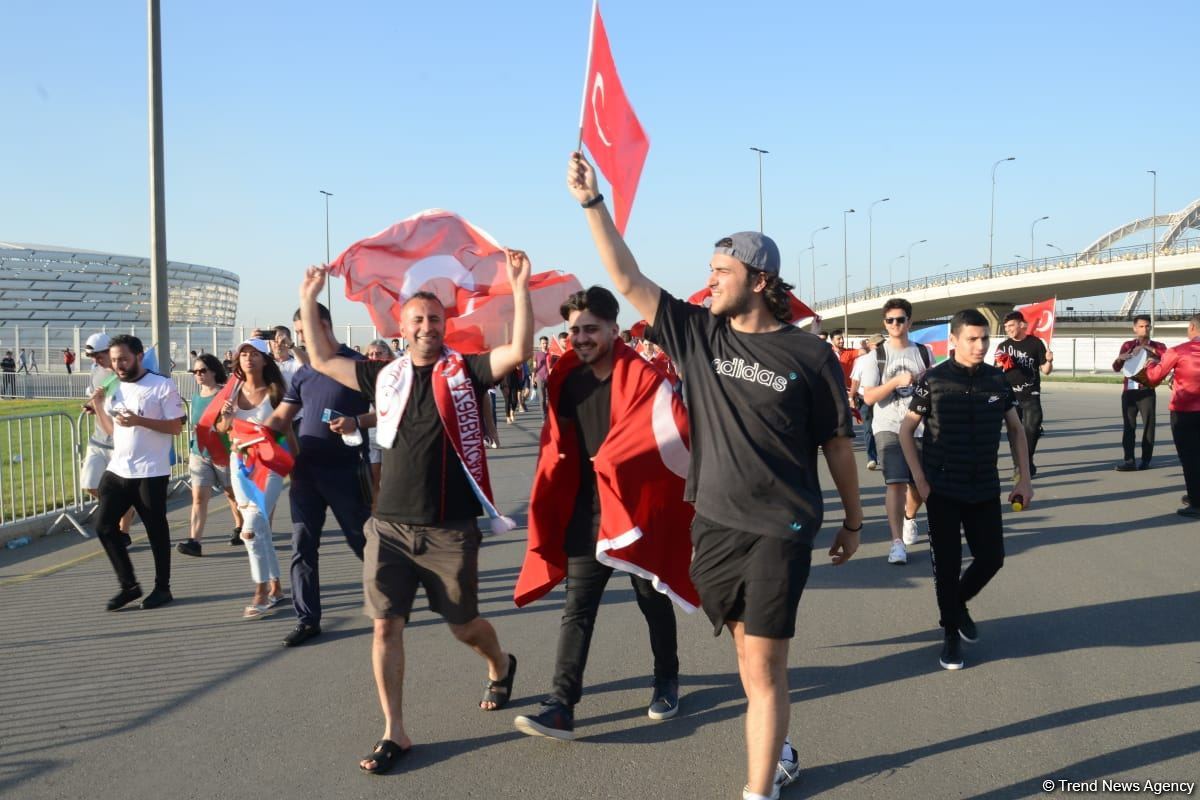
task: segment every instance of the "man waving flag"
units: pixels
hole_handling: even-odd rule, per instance
[[[593,1],[590,42],[580,120],[580,140],[589,150],[596,165],[609,181],[612,188],[615,226],[619,232],[624,233],[649,145],[648,140],[625,94],[616,70],[598,3]]]

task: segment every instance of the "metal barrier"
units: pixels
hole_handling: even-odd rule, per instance
[[[96,510],[97,504],[80,486],[80,468],[94,424],[94,417],[83,412],[74,420],[64,412],[47,412],[39,414],[0,417],[0,540],[7,529],[45,518],[48,523],[45,534],[65,522],[87,539],[93,534],[84,525]],[[189,485],[188,457],[192,435],[188,400],[184,400],[184,423],[173,442],[175,461],[171,469],[169,494]]]

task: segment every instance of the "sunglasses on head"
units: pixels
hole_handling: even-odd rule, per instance
[[[907,316],[898,316],[896,317],[885,317],[884,322],[888,324],[902,324],[907,321]]]

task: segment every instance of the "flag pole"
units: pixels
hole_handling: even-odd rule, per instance
[[[585,67],[585,76],[581,96],[581,105],[579,121],[579,133],[576,152],[582,152],[582,142],[584,121],[587,99],[587,89],[590,81],[595,21],[598,14],[598,0],[592,0],[592,12],[589,24],[588,51]]]

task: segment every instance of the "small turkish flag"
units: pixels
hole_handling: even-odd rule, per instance
[[[1024,317],[1028,326],[1027,333],[1042,340],[1046,347],[1050,348],[1054,331],[1055,319],[1056,298],[1053,297],[1047,300],[1017,307]]]
[[[587,147],[596,165],[609,181],[612,188],[615,225],[620,233],[624,233],[649,145],[648,140],[623,90],[611,53],[607,36],[597,3],[594,1],[587,71],[580,120],[581,140]]]
[[[789,308],[791,315],[790,323],[795,326],[800,327],[820,322],[820,316],[792,293],[788,292]],[[706,287],[690,295],[687,301],[691,304],[703,306],[707,308],[711,307],[711,290]]]

